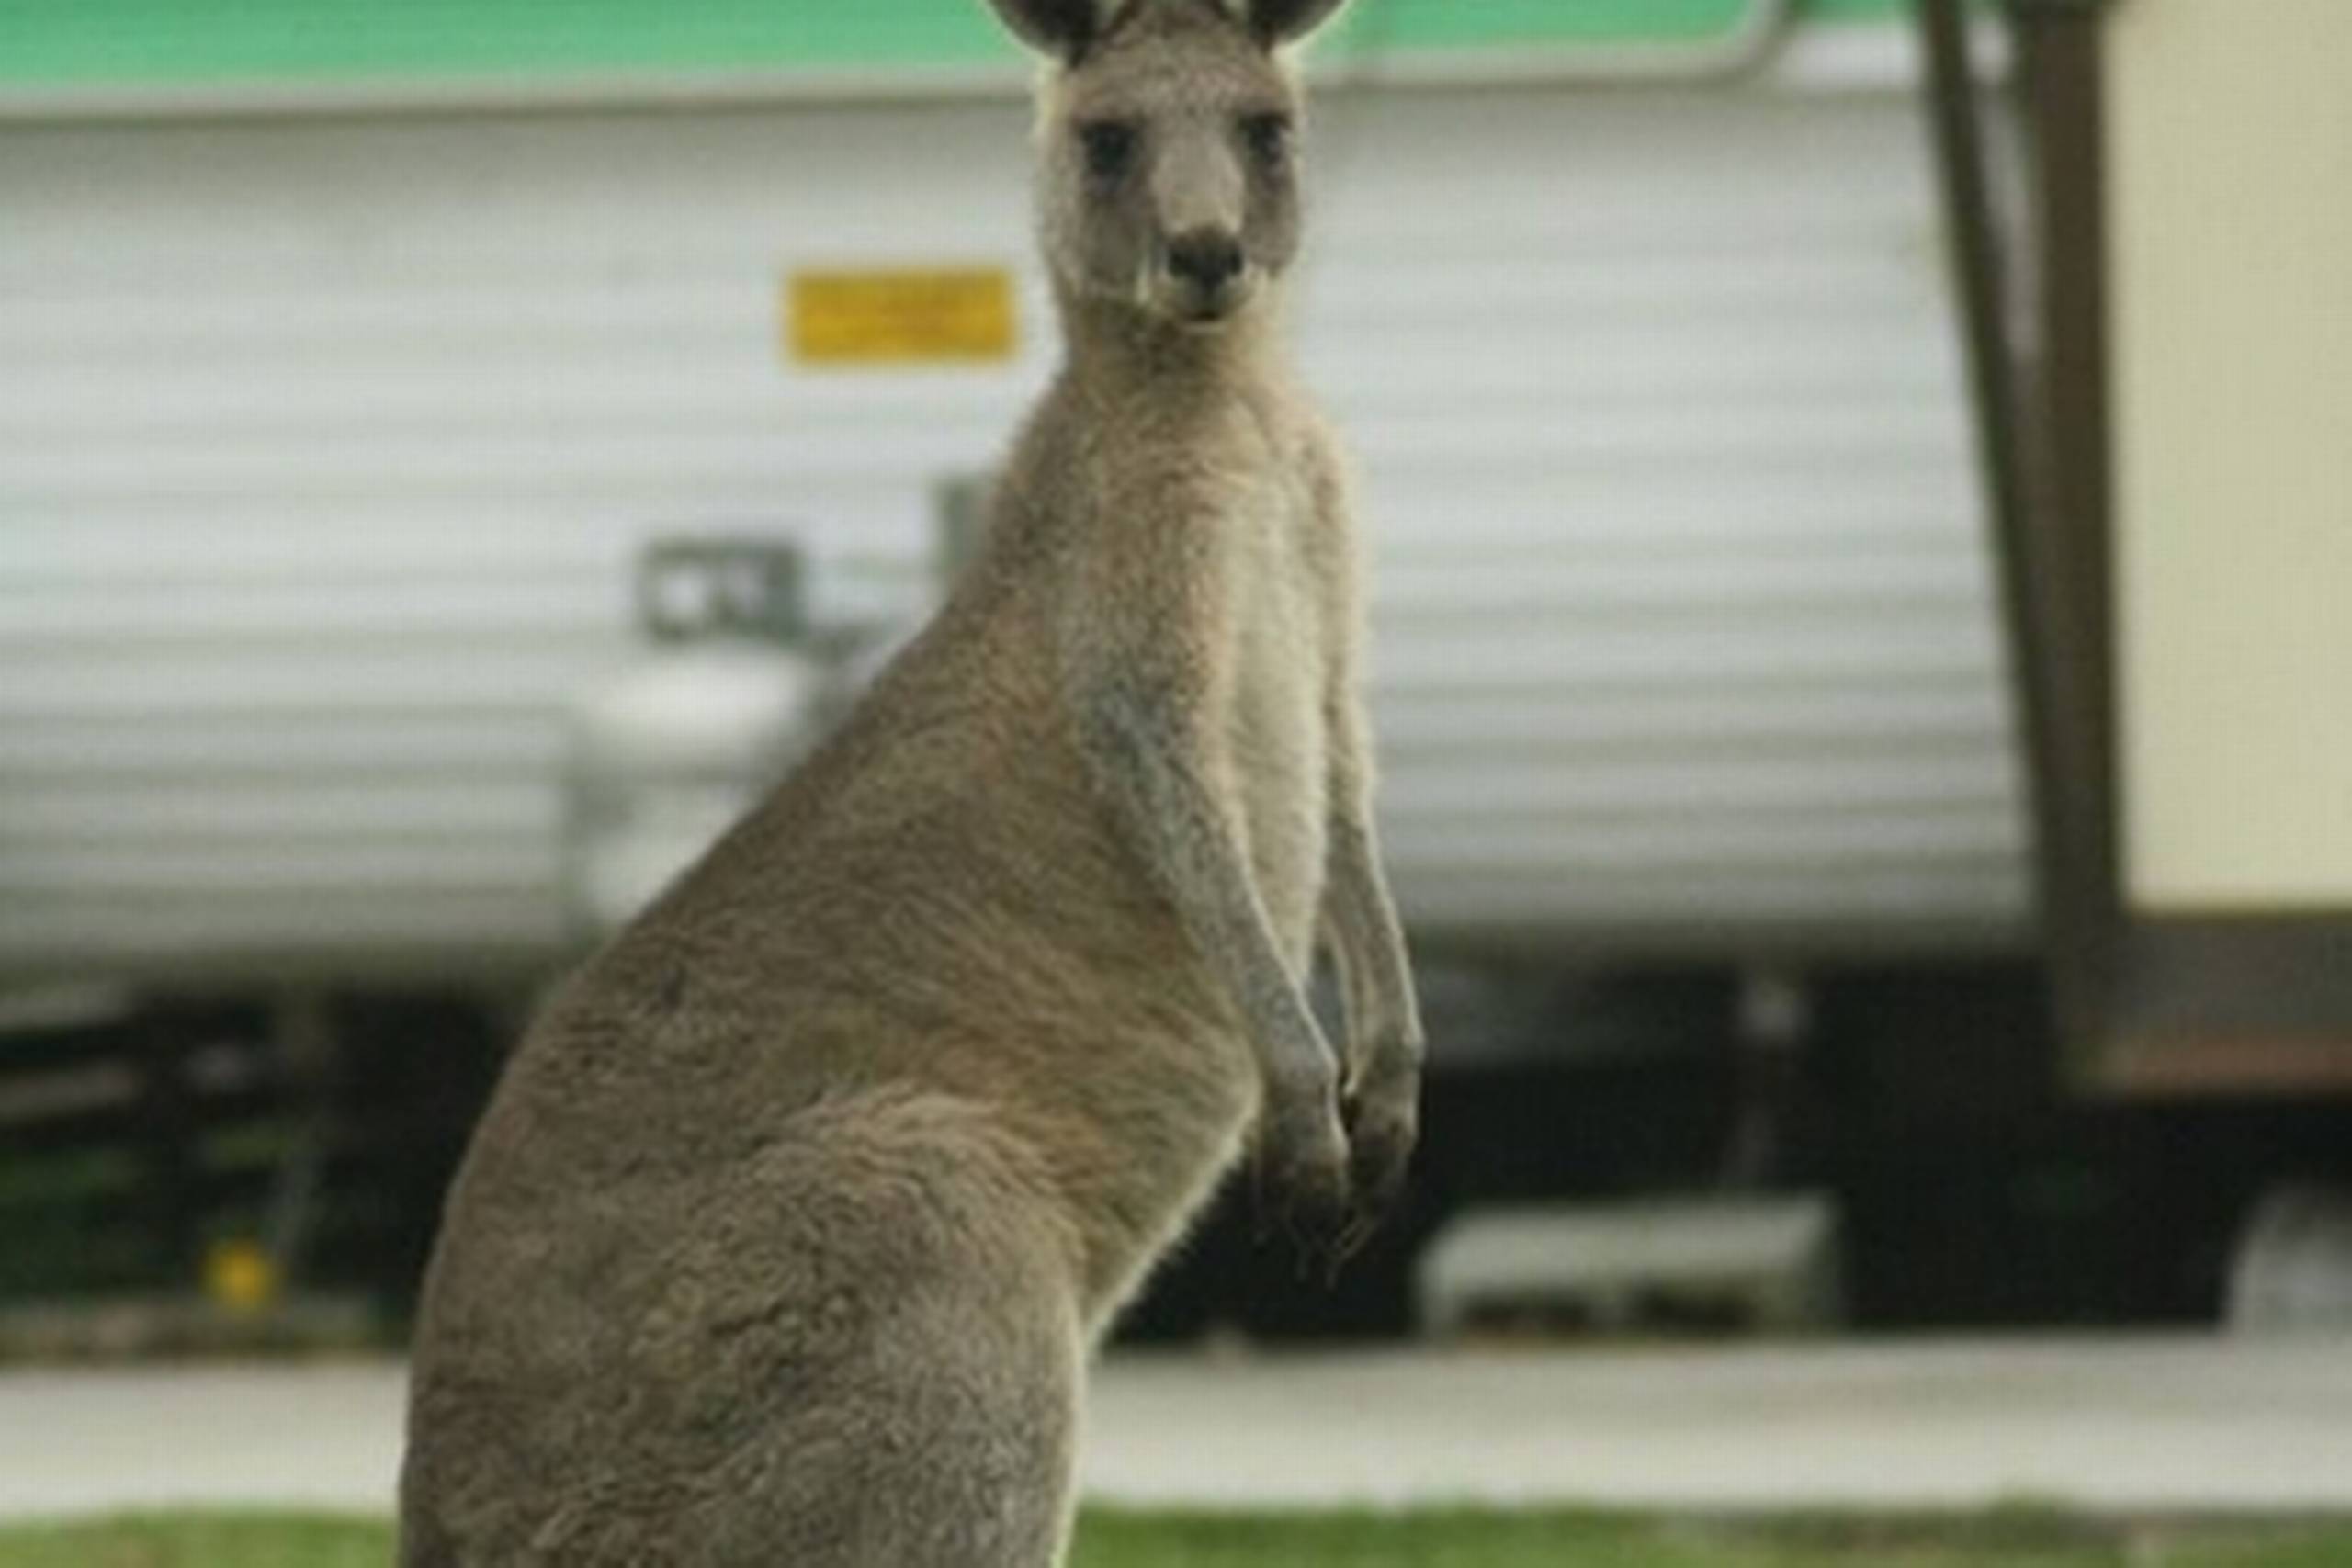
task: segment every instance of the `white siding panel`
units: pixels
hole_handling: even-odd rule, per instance
[[[1026,109],[978,103],[465,119],[9,129],[0,142],[0,966],[528,961],[558,951],[562,708],[629,656],[628,564],[643,539],[684,526],[774,526],[812,544],[829,603],[871,608],[918,604],[939,479],[987,468],[1051,360],[1025,207]],[[1375,550],[1375,700],[1388,758],[1385,810],[1400,897],[1424,934],[1506,931],[1601,942],[1677,933],[1735,949],[1806,931],[2014,931],[2024,908],[2020,818],[1987,566],[1917,129],[1897,96],[1512,90],[1345,95],[1321,115],[1317,242],[1300,283],[1306,362],[1358,448]],[[1003,370],[808,374],[780,356],[779,288],[796,266],[907,264],[1013,265],[1023,280],[1024,351]]]

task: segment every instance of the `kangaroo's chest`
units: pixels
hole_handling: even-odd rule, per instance
[[[1252,868],[1286,955],[1302,967],[1311,953],[1325,849],[1327,749],[1326,590],[1315,560],[1313,498],[1295,470],[1270,461],[1238,486],[1227,563],[1235,679],[1226,729]]]

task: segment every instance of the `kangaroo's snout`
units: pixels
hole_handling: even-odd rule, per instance
[[[1216,293],[1240,273],[1245,259],[1238,238],[1222,231],[1193,231],[1177,239],[1169,246],[1168,264],[1172,274],[1205,293]]]
[[[1191,312],[1203,317],[1222,314],[1230,302],[1227,297],[1230,288],[1243,275],[1246,258],[1238,237],[1220,229],[1189,231],[1168,243],[1166,254],[1167,272],[1191,292]]]

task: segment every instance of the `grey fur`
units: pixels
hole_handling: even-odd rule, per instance
[[[1358,693],[1359,571],[1340,459],[1279,352],[1279,279],[1296,244],[1294,171],[1247,146],[1238,117],[1296,110],[1293,87],[1244,26],[1197,0],[1143,0],[1047,91],[1041,179],[1047,244],[1070,347],[1067,365],[1020,436],[992,504],[987,546],[946,606],[831,742],[552,999],[511,1063],[452,1190],[420,1318],[401,1498],[406,1565],[792,1564],[794,1568],[1046,1568],[1062,1555],[1083,1362],[1122,1303],[1238,1156],[1253,1122],[1268,1198],[1310,1246],[1349,1246],[1400,1180],[1414,1136],[1421,1030],[1371,825],[1369,737]],[[1221,225],[1247,254],[1247,283],[1212,296],[1164,277],[1172,211],[1188,230]],[[1117,113],[1140,130],[1136,164],[1113,189],[1069,151],[1084,116]],[[1324,1038],[1301,990],[1318,935],[1340,956],[1349,1025],[1344,1064]]]

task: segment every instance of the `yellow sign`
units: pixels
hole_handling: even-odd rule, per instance
[[[787,305],[789,350],[794,358],[807,365],[839,367],[889,365],[994,363],[1010,359],[1015,352],[1017,331],[1012,276],[1003,267],[926,270],[801,272],[791,276]]]
[[[279,1294],[281,1280],[276,1259],[256,1243],[241,1238],[215,1242],[205,1256],[203,1269],[205,1292],[215,1303],[233,1313],[247,1314],[257,1313],[270,1305]]]

